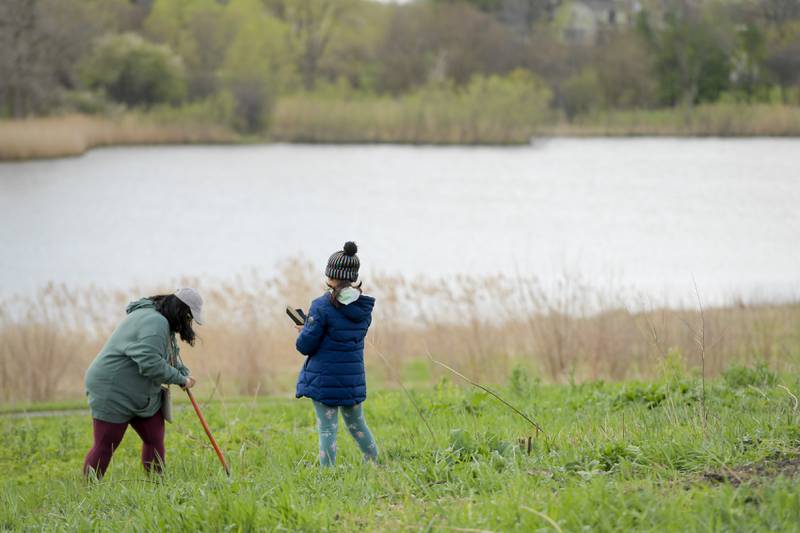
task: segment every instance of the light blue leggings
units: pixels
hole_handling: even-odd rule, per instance
[[[361,404],[348,407],[344,406],[338,407],[325,405],[315,400],[313,403],[317,419],[317,427],[319,434],[319,456],[321,466],[334,466],[336,459],[336,445],[338,425],[338,410],[340,409],[345,423],[350,433],[358,445],[366,461],[377,461],[378,449],[365,420]]]

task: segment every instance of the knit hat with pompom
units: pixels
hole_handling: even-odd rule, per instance
[[[328,261],[325,274],[328,278],[353,282],[357,281],[360,264],[359,258],[356,254],[358,250],[357,245],[353,242],[349,241],[344,244],[343,249],[332,254]]]

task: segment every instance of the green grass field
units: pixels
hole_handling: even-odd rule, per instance
[[[216,401],[205,406],[206,415],[233,467],[231,480],[225,477],[192,411],[181,406],[167,432],[167,471],[161,478],[147,478],[138,463],[139,439],[130,429],[104,480],[87,484],[80,476],[82,459],[90,444],[91,423],[88,415],[0,418],[0,530],[140,530],[441,531],[800,531],[800,424],[795,397],[800,387],[797,376],[777,376],[763,368],[731,370],[725,377],[706,384],[704,417],[700,380],[679,371],[667,371],[658,383],[542,385],[517,370],[500,392],[545,427],[544,436],[486,393],[447,382],[412,392],[434,431],[433,439],[401,391],[372,391],[364,409],[382,452],[380,466],[363,465],[349,434],[340,426],[338,467],[323,471],[316,465],[316,434],[309,400],[267,399],[230,403]]]

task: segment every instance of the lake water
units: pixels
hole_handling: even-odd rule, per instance
[[[281,259],[301,255],[321,265],[347,239],[357,240],[366,277],[373,272],[436,276],[497,273],[537,275],[548,283],[567,272],[599,285],[619,284],[661,299],[691,294],[693,276],[705,295],[786,298],[800,296],[800,140],[792,139],[559,139],[516,148],[267,145],[239,146],[141,147],[98,149],[76,159],[0,164],[0,296],[27,291],[50,281],[121,288],[172,280],[184,275],[228,279],[255,268],[269,274]]]

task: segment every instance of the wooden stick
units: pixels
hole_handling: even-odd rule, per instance
[[[190,389],[186,388],[185,390],[203,427],[227,475],[230,477],[230,470],[228,465],[202,414],[198,405]]]

